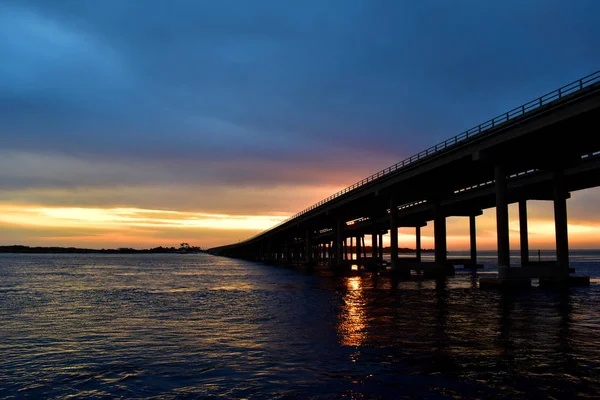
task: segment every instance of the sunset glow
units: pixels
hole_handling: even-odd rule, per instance
[[[125,229],[133,227],[188,228],[205,228],[231,230],[264,230],[285,219],[284,217],[266,216],[254,216],[215,214],[158,210],[149,210],[130,208],[113,208],[109,209],[89,208],[59,207],[4,206],[0,205],[0,222],[22,225],[26,225],[61,228],[66,227],[90,227],[98,229],[110,228],[115,229]]]

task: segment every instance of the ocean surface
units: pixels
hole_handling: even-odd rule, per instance
[[[414,279],[393,285],[388,278],[370,273],[335,275],[322,270],[284,268],[201,254],[128,255],[0,255],[0,398],[71,399],[119,398],[180,399],[192,398],[309,399],[417,399],[514,398],[564,399],[600,397],[600,251],[572,251],[571,263],[579,275],[592,276],[591,287],[551,290],[536,288],[511,294],[477,287],[479,277],[496,275],[494,254],[482,252],[478,258],[486,267],[475,275],[457,268],[457,274],[444,280]]]

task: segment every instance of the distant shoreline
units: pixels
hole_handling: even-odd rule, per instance
[[[0,253],[44,254],[141,254],[184,254],[207,253],[207,250],[194,247],[189,249],[172,247],[158,247],[147,249],[120,248],[116,249],[100,249],[78,248],[77,247],[43,246],[7,245],[9,246],[0,246]],[[415,249],[402,247],[397,250],[401,254],[407,254],[416,253]],[[580,251],[600,251],[600,249],[590,248],[573,248],[569,250],[573,252]],[[462,250],[450,250],[449,253],[460,253],[469,252],[469,250],[460,249]],[[366,249],[360,249],[369,255],[372,251],[371,246],[366,246]],[[548,254],[554,252],[554,249],[541,249],[542,253]],[[421,249],[421,253],[433,253],[435,249]],[[495,252],[495,249],[482,249],[477,252]],[[384,254],[390,254],[390,248],[386,246],[383,250]],[[530,254],[536,253],[538,250],[530,250]],[[512,249],[511,253],[518,252],[518,249]],[[355,246],[350,251],[356,252]]]
[[[0,253],[13,253],[36,254],[90,254],[94,253],[107,254],[168,254],[166,253],[180,254],[206,252],[206,250],[195,248],[187,250],[186,249],[171,247],[164,247],[160,246],[155,248],[145,249],[122,248],[114,249],[96,249],[69,247],[51,246],[53,247],[41,246],[10,245],[8,246],[0,246]],[[416,249],[406,248],[398,248],[398,252],[402,254],[409,253],[416,253]],[[362,250],[367,253],[373,252],[371,246],[366,246]],[[422,253],[432,253],[435,249],[422,249]],[[383,254],[390,254],[390,247],[384,247]],[[356,253],[356,248],[352,247],[351,251]]]
[[[9,246],[0,246],[0,253],[15,253],[38,254],[89,254],[93,253],[108,254],[138,254],[142,253],[153,254],[162,254],[171,253],[176,254],[205,252],[205,250],[198,249],[188,250],[172,247],[159,247],[147,249],[120,248],[116,249],[94,249],[70,247],[47,247],[39,246],[33,247],[21,245],[11,245]]]

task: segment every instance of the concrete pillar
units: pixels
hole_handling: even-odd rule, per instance
[[[525,266],[529,264],[529,255],[528,232],[527,207],[526,200],[520,200],[518,204],[519,210],[520,237],[521,266]]]
[[[367,257],[366,252],[365,237],[363,236],[361,236],[362,245],[363,257],[365,258]]]
[[[371,236],[372,246],[372,257],[373,261],[376,261],[378,254],[378,235],[376,231],[375,224],[372,229],[373,229]]]
[[[362,258],[361,241],[360,236],[357,236],[356,239],[356,248],[357,260],[361,258]]]
[[[416,230],[416,257],[416,261],[421,263],[422,259],[422,255],[421,236],[421,227],[417,225]]]
[[[557,263],[559,268],[563,270],[568,274],[569,262],[568,229],[567,206],[566,191],[564,181],[564,171],[562,169],[554,171],[554,209],[555,225],[556,245]]]
[[[379,259],[382,260],[383,260],[383,234],[381,233],[379,233],[378,243],[379,255]]]
[[[506,176],[505,168],[502,164],[495,167],[496,210],[497,230],[498,264],[499,268],[500,269],[504,267],[510,267],[509,229],[508,206]],[[499,270],[499,274],[502,279],[504,274]]]
[[[470,217],[469,215],[470,245],[470,255],[471,263],[472,263],[474,267],[477,263],[477,247],[476,242],[477,244],[476,229],[476,217],[475,215],[471,215]]]
[[[343,240],[344,246],[344,259],[347,260],[349,259],[349,253],[348,238],[346,237],[345,236]]]
[[[283,257],[285,262],[289,262],[289,253],[288,244],[287,240],[285,240],[284,245],[284,257]]]
[[[310,230],[306,230],[305,245],[306,245],[305,254],[305,262],[308,263],[312,262],[312,247],[311,234]]]
[[[352,257],[354,251],[353,248],[354,247],[353,244],[353,239],[354,239],[351,235],[350,238],[350,258],[352,261],[353,257],[353,255]]]
[[[390,250],[391,266],[392,270],[398,270],[398,228],[397,205],[397,201],[395,197],[392,197],[390,201]]]
[[[336,226],[336,230],[335,234],[336,238],[335,248],[336,254],[335,260],[337,265],[341,265],[342,263],[342,244],[344,232],[343,233],[343,228],[345,224],[345,222],[339,217],[338,217]]]
[[[445,266],[447,261],[446,229],[446,218],[440,204],[438,200],[434,204],[434,231],[435,253],[435,263],[440,266]]]

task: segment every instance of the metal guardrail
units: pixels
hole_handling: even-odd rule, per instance
[[[440,152],[509,121],[560,99],[565,96],[575,93],[596,83],[600,82],[600,70],[577,80],[572,82],[513,109],[484,122],[453,137],[437,144],[378,172],[341,190],[284,220],[265,231],[259,233],[239,243],[244,243],[252,240],[259,236],[309,212],[347,193],[399,170],[427,157]]]

